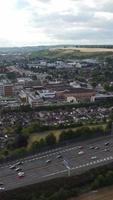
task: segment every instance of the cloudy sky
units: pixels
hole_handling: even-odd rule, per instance
[[[0,0],[0,47],[13,46],[43,45],[64,44],[113,44],[113,0]]]

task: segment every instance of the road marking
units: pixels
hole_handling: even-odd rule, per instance
[[[67,170],[63,170],[61,171],[60,171],[49,174],[42,176],[42,178],[46,178],[47,177],[56,175],[62,173],[67,172]]]

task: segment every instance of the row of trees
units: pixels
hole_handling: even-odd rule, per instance
[[[106,186],[111,185],[113,184],[113,171],[109,170],[111,171],[109,171],[105,174],[99,174],[95,179],[92,184],[92,189],[98,189],[98,188]]]
[[[75,130],[70,129],[62,131],[59,136],[59,138],[56,137],[52,132],[47,135],[47,136],[42,138],[38,141],[35,141],[29,146],[29,141],[30,134],[23,133],[22,130],[23,130],[20,124],[18,127],[15,131],[16,131],[16,135],[14,139],[11,141],[7,142],[7,145],[5,150],[0,151],[0,160],[3,161],[5,157],[5,159],[12,159],[22,157],[26,155],[27,154],[29,154],[46,150],[53,148],[60,145],[75,141],[75,142],[88,139],[105,135],[109,134],[111,126],[111,124],[109,124],[106,129],[105,131],[102,126],[93,128],[85,127],[87,126],[80,127]],[[28,145],[29,147],[28,149]]]
[[[44,138],[46,139],[41,139],[40,141],[36,141],[32,144],[31,149],[32,151],[36,151],[45,148],[43,147],[48,147],[50,148],[55,146],[56,145],[68,142],[72,142],[74,141],[76,142],[82,140],[90,139],[96,137],[103,136],[109,134],[108,128],[107,130],[105,130],[101,127],[92,128],[86,127],[82,127],[75,130],[73,130],[71,129],[66,131],[62,131],[60,135],[59,134],[59,139],[56,139],[56,136],[52,133],[51,133]]]
[[[113,101],[111,100],[107,100],[105,101],[106,100],[99,102],[87,102],[76,104],[77,103],[73,103],[69,104],[71,103],[57,104],[53,104],[46,106],[39,106],[35,108],[35,112],[36,111],[54,111],[60,109],[64,110],[64,109],[68,110],[66,109],[75,108],[79,108],[83,107],[87,108],[92,107],[99,107],[103,106],[101,107],[106,106],[104,107],[108,106],[107,107],[113,106]],[[1,109],[1,114],[13,112],[29,112],[34,111],[34,109],[29,106],[31,105],[27,105],[25,106],[21,106],[17,108],[7,108]]]

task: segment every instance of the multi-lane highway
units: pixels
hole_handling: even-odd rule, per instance
[[[73,174],[78,174],[83,172],[91,168],[92,168],[109,163],[109,162],[113,162],[113,137],[109,136],[111,137],[106,137],[98,139],[95,139],[74,144],[49,151],[25,158],[22,160],[22,164],[17,163],[18,161],[13,162],[2,165],[0,165],[0,183],[4,184],[0,187],[1,188],[7,190],[9,190],[31,184],[44,181],[47,180],[57,177],[66,176],[69,174],[67,169],[65,163],[68,163],[68,166],[71,168],[70,173]],[[24,173],[24,177],[19,178],[18,174],[20,170]],[[15,165],[15,163],[19,164],[14,167],[14,169],[9,168],[14,165]],[[19,168],[21,169],[16,169]]]

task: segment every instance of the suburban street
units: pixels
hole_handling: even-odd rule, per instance
[[[67,146],[45,152],[32,156],[27,157],[22,160],[21,159],[22,163],[18,163],[19,161],[12,162],[5,165],[0,165],[0,183],[3,183],[3,188],[4,186],[5,190],[9,190],[31,184],[46,181],[44,180],[49,180],[57,177],[61,177],[75,174],[79,174],[89,169],[94,168],[98,166],[107,164],[108,163],[113,162],[113,137],[109,135],[109,137],[100,138],[81,142]],[[20,171],[24,172],[24,173],[23,177],[19,177],[18,174]],[[15,166],[14,169],[9,168],[12,166],[17,163],[16,168]],[[18,171],[15,170],[19,167]]]

